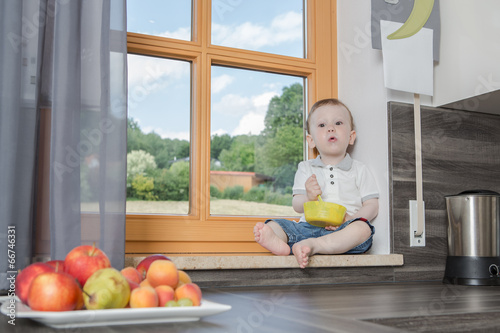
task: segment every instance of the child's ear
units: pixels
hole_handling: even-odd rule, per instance
[[[307,142],[310,148],[312,149],[316,147],[315,143],[311,135],[309,134],[307,134],[306,137]]]
[[[349,144],[349,145],[353,145],[355,141],[356,137],[356,132],[353,130],[352,130],[350,135]]]

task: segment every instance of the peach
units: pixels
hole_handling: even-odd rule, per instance
[[[190,277],[186,272],[182,270],[178,270],[179,277],[179,281],[176,287],[177,288],[183,284],[190,283],[192,283],[192,281]]]
[[[138,284],[142,281],[142,277],[140,273],[136,268],[130,266],[124,268],[120,271],[123,276],[129,280]]]
[[[155,260],[150,266],[147,272],[146,277],[152,287],[155,287],[161,285],[167,285],[173,288],[177,286],[179,280],[179,276],[178,271],[175,265],[172,261],[166,260]]]
[[[160,307],[164,307],[168,301],[174,300],[175,296],[174,290],[172,287],[165,285],[161,285],[154,288],[158,296],[159,301],[159,305]]]
[[[146,286],[144,287],[140,287],[136,288],[131,292],[129,304],[131,308],[139,308],[158,307],[158,296],[155,290],[151,287]]]
[[[145,286],[152,287],[148,280],[146,279],[142,281],[139,283],[139,286],[143,287]]]
[[[136,267],[136,268],[139,272],[141,275],[142,279],[145,279],[148,270],[152,262],[156,261],[157,260],[170,260],[169,258],[164,255],[160,254],[154,254],[142,259]]]
[[[188,298],[192,300],[194,306],[199,306],[201,302],[202,297],[202,293],[201,290],[197,284],[193,283],[188,283],[182,285],[176,289],[175,290],[175,300],[179,300],[183,298]]]

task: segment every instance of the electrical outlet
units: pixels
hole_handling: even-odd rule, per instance
[[[417,231],[418,227],[418,208],[416,200],[409,200],[410,214],[410,247],[425,247],[425,202],[423,208],[424,212],[423,217],[423,232],[421,236],[415,236],[415,232]]]

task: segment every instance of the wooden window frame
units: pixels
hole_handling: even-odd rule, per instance
[[[306,0],[307,23],[307,58],[298,58],[219,46],[210,44],[211,28],[211,1],[201,0],[193,0],[193,23],[192,42],[132,33],[127,34],[128,53],[191,61],[192,65],[191,150],[190,214],[186,215],[127,214],[125,254],[175,253],[206,254],[254,254],[269,253],[254,241],[253,227],[257,221],[264,221],[266,217],[246,216],[222,216],[210,214],[210,93],[211,65],[217,65],[299,76],[307,78],[306,93],[306,106],[310,106],[318,99],[337,96],[337,35],[336,0]]]

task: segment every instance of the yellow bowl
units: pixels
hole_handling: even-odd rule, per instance
[[[327,202],[322,201],[321,196],[318,196],[318,201],[311,201],[304,203],[304,212],[306,221],[310,224],[316,226],[320,227],[331,226],[337,226],[341,225],[344,221],[346,211],[346,207],[335,203]]]

